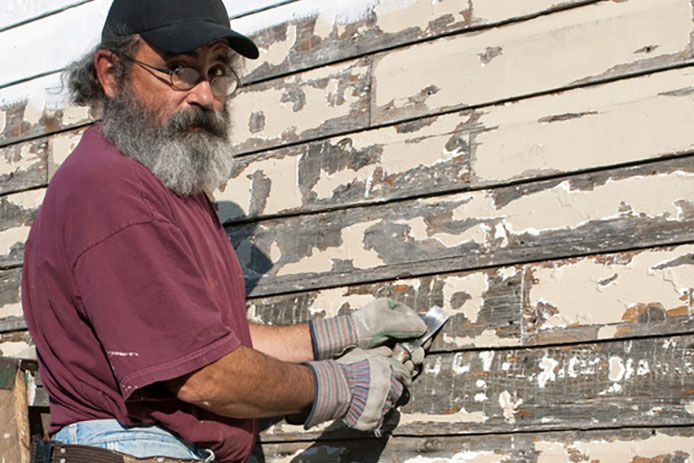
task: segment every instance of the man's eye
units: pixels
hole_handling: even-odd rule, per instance
[[[208,72],[209,78],[211,78],[223,76],[228,75],[228,72],[225,66],[213,66]]]
[[[170,72],[173,73],[175,73],[181,70],[182,66],[180,64],[176,63],[170,65],[168,65],[166,69]]]

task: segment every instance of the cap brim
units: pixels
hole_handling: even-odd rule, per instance
[[[207,21],[188,21],[151,30],[140,33],[141,37],[147,42],[169,53],[187,53],[212,42],[222,39],[226,39],[233,50],[246,57],[252,59],[258,58],[259,54],[258,48],[249,38],[226,27]]]

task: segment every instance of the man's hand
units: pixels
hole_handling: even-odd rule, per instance
[[[416,312],[407,306],[387,298],[377,298],[366,306],[350,315],[313,320],[310,325],[315,359],[327,359],[337,357],[352,347],[369,348],[381,345],[392,339],[399,340],[418,337],[426,331],[426,324]]]
[[[413,370],[390,357],[392,352],[386,346],[369,351],[357,348],[335,361],[329,360],[308,363],[314,373],[316,381],[314,403],[310,414],[304,425],[307,429],[321,422],[341,418],[346,425],[357,430],[379,432],[385,416],[401,396],[405,386],[410,384]]]

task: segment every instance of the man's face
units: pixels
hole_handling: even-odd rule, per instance
[[[130,86],[134,97],[140,100],[144,106],[157,116],[157,121],[162,127],[173,113],[189,110],[192,106],[211,110],[217,113],[221,113],[226,101],[226,96],[217,96],[211,90],[209,81],[203,80],[189,90],[175,90],[169,83],[169,76],[156,70],[134,64],[130,77]],[[230,66],[230,49],[226,41],[218,41],[200,48],[190,53],[176,55],[167,53],[162,50],[157,50],[144,41],[133,58],[158,68],[171,69],[175,66],[188,67],[195,69],[204,76],[209,75],[210,71],[221,66]]]
[[[229,123],[228,112],[225,107],[225,96],[215,96],[207,80],[200,81],[193,88],[184,91],[171,88],[169,75],[134,62],[129,76],[120,86],[114,96],[105,104],[101,128],[103,135],[124,154],[146,166],[172,191],[182,196],[205,192],[211,192],[229,179],[234,163],[228,139]],[[174,65],[195,68],[204,76],[214,75],[211,71],[222,62],[228,65],[228,45],[221,43],[216,43],[201,48],[190,54],[168,56],[157,52],[147,44],[143,44],[134,58],[151,66],[169,69]]]

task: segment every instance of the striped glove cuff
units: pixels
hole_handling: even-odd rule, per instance
[[[304,424],[304,428],[307,429],[324,421],[334,420],[344,416],[350,406],[351,397],[349,384],[347,380],[343,366],[335,361],[331,360],[308,362],[305,364],[312,370],[314,377],[315,391],[313,405],[310,413]]]
[[[348,349],[357,345],[358,341],[357,332],[351,315],[345,315],[328,318],[316,319],[309,322],[314,354],[316,360],[330,359],[339,356]]]
[[[368,358],[359,362],[351,364],[344,370],[352,397],[349,409],[343,419],[346,425],[352,428],[356,427],[359,420],[362,416],[369,396],[370,382],[370,367]]]

